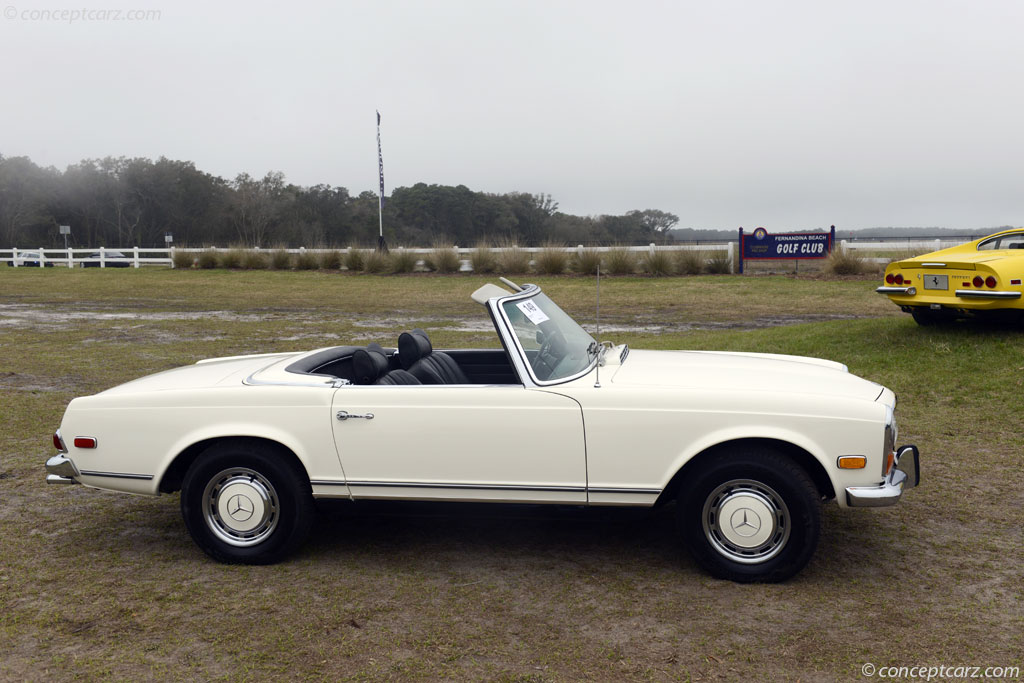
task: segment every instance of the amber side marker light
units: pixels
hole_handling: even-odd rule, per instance
[[[842,469],[862,469],[866,467],[867,459],[865,456],[840,456],[837,461],[838,467]]]
[[[97,439],[93,437],[75,437],[73,443],[76,448],[85,449],[94,449],[97,445]]]

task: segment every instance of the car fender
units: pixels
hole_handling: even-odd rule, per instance
[[[696,457],[724,444],[745,440],[769,440],[782,442],[803,450],[816,460],[823,468],[835,487],[836,481],[831,464],[827,455],[827,450],[821,442],[804,432],[772,424],[730,426],[703,434],[693,439],[687,438],[685,446],[664,472],[660,484],[662,489],[666,488],[679,471]]]

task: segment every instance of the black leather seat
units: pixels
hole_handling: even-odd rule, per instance
[[[432,345],[426,333],[418,328],[408,332],[401,334],[398,341],[399,357],[402,367],[410,373],[423,384],[470,384],[468,378],[456,362],[447,354],[432,349]]]
[[[353,371],[356,384],[367,385],[417,385],[422,383],[415,377],[404,369],[389,370],[389,362],[383,347],[375,343],[371,343],[364,349],[359,349],[354,352],[352,358]]]

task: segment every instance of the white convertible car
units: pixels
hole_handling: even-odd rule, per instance
[[[635,350],[596,341],[536,287],[503,281],[508,289],[489,283],[471,295],[491,316],[503,349],[436,351],[421,329],[402,333],[397,348],[342,346],[308,352],[217,358],[146,377],[70,402],[53,444],[60,451],[47,461],[48,481],[147,495],[180,491],[185,525],[200,548],[218,561],[267,564],[281,559],[301,545],[312,523],[316,499],[387,499],[620,506],[652,506],[675,501],[683,537],[696,560],[714,575],[738,581],[781,581],[797,573],[811,558],[819,537],[821,503],[833,499],[841,508],[891,505],[920,479],[917,447],[895,447],[894,392],[848,373],[845,365],[820,359],[770,354]]]

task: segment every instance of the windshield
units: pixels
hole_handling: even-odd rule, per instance
[[[538,293],[532,297],[502,302],[503,312],[511,327],[536,379],[543,382],[555,381],[571,377],[585,371],[595,359],[597,346],[594,339],[543,293]]]

